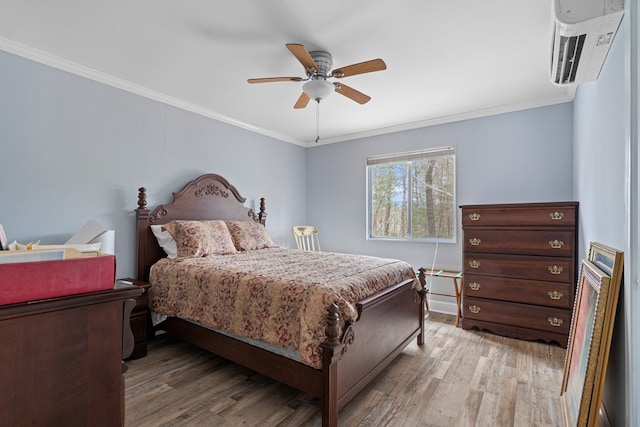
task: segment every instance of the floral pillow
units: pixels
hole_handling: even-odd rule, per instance
[[[235,246],[225,222],[221,220],[198,221],[194,220],[174,220],[164,225],[164,229],[168,231],[176,241],[178,257],[202,257],[210,255],[220,255],[231,254],[236,252]]]
[[[267,248],[276,246],[268,234],[264,225],[254,221],[226,221],[226,223],[236,248],[239,251],[243,251]]]

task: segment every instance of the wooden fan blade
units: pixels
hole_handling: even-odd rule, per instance
[[[317,65],[304,46],[300,44],[290,44],[285,45],[298,60],[303,66],[305,70],[312,69],[318,71]]]
[[[350,76],[360,74],[377,71],[385,70],[386,66],[385,62],[381,59],[373,59],[375,60],[366,61],[361,63],[355,64],[340,68],[336,69],[332,72],[332,77],[341,78]]]
[[[289,81],[293,81],[298,82],[304,80],[300,77],[272,77],[270,78],[257,78],[247,79],[248,83],[261,83],[274,82]]]
[[[294,109],[301,109],[306,107],[310,99],[308,95],[304,92],[302,92],[302,93],[294,106]]]
[[[335,88],[336,86],[336,91],[342,95],[347,97],[360,104],[364,104],[368,102],[371,98],[368,96],[352,88],[341,83],[334,83]]]

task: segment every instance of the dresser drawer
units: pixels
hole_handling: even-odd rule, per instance
[[[551,229],[541,230],[503,229],[472,228],[464,231],[464,252],[471,252],[500,253],[512,254],[571,257],[574,252],[575,236],[573,230],[555,230]]]
[[[502,302],[486,299],[469,297],[465,296],[463,300],[463,314],[464,318],[474,319],[489,322],[543,331],[547,331],[562,334],[568,334],[571,321],[571,311],[554,308],[544,307],[525,304]]]
[[[524,278],[535,280],[571,283],[575,282],[574,261],[572,258],[561,258],[534,256],[506,255],[475,253],[465,253],[463,259],[463,267],[465,276],[471,274],[506,277],[513,278]]]
[[[463,292],[466,297],[473,297],[484,298],[552,307],[567,309],[572,309],[574,301],[573,285],[568,283],[541,281],[477,275],[466,275],[464,278],[464,287]]]
[[[462,206],[462,223],[463,227],[475,226],[557,226],[573,228],[576,224],[577,203],[573,202],[568,203],[538,204],[517,205],[519,204],[492,205]]]

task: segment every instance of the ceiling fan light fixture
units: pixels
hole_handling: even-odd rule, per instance
[[[334,85],[326,80],[322,79],[317,79],[315,80],[311,80],[307,82],[303,85],[303,90],[309,97],[309,98],[318,102],[322,99],[326,98],[329,94],[335,90]]]

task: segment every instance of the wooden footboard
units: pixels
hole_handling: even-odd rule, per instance
[[[424,312],[423,295],[418,293],[413,287],[413,281],[407,280],[357,303],[359,319],[343,331],[337,344],[328,334],[327,340],[322,344],[323,352],[323,426],[337,426],[337,412],[383,370],[414,338],[419,337],[419,344],[423,344]],[[330,311],[330,316],[337,312],[337,307]]]

